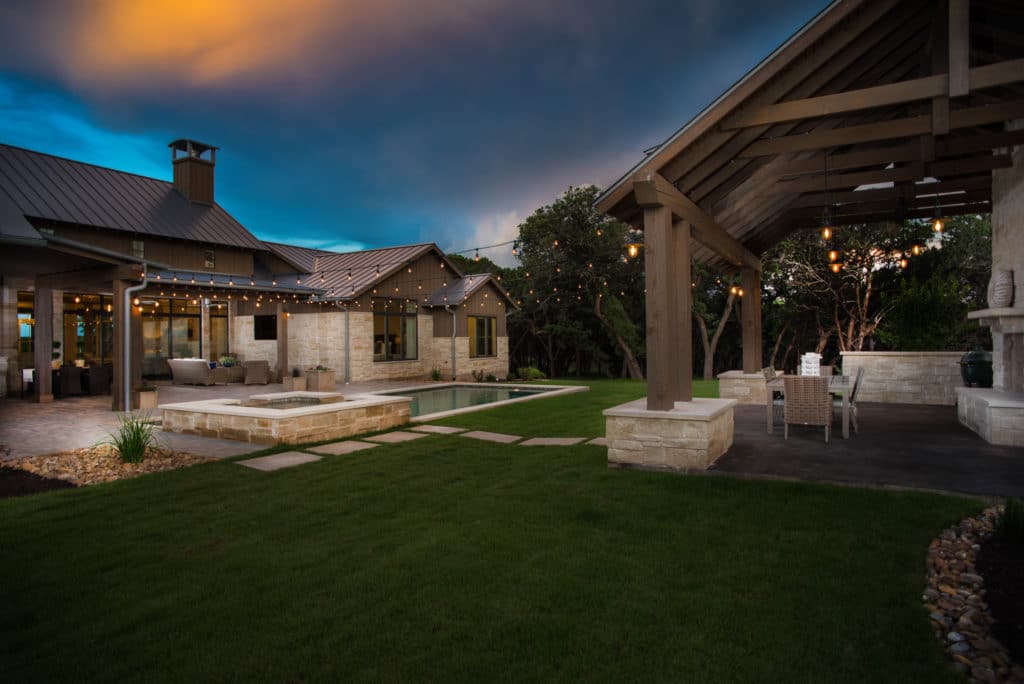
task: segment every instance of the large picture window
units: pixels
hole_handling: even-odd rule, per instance
[[[276,315],[254,315],[254,340],[277,340],[277,319]]]
[[[469,316],[468,321],[468,331],[470,343],[470,357],[485,357],[496,356],[496,317]]]
[[[417,304],[413,302],[406,302],[399,300],[374,299],[372,304],[374,317],[374,361],[417,360]]]

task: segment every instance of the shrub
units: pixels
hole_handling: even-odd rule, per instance
[[[1007,498],[1005,510],[996,522],[995,533],[1006,542],[1024,546],[1024,501],[1017,498]]]
[[[531,366],[529,367],[520,367],[518,370],[519,377],[524,380],[539,380],[546,379],[546,375],[537,368]]]
[[[488,374],[487,373],[486,380],[488,382],[496,382],[497,380],[496,376],[492,373]]]
[[[484,382],[484,372],[481,370],[475,370],[471,372],[473,377],[476,382]]]
[[[118,416],[119,424],[117,431],[111,434],[111,440],[107,443],[115,449],[123,462],[132,463],[139,463],[143,461],[147,448],[155,446],[156,440],[153,424],[148,413],[140,414],[123,413]]]
[[[440,381],[442,376],[440,368],[434,367],[431,371],[430,376],[432,381]]]

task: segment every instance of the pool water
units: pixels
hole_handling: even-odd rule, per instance
[[[549,388],[527,389],[507,387],[452,386],[447,387],[389,392],[387,394],[412,397],[410,412],[411,417],[427,415],[536,395],[551,391]]]
[[[251,399],[241,403],[240,406],[280,410],[284,410],[310,406],[314,406],[329,403],[335,403],[339,399],[332,397],[315,397],[301,396],[299,397],[290,397],[271,399]]]

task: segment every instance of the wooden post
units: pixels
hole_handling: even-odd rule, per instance
[[[277,362],[278,382],[280,382],[286,377],[290,376],[288,356],[288,316],[284,303],[278,302],[277,307],[276,319],[277,327]]]
[[[43,403],[53,401],[52,384],[53,300],[51,288],[41,288],[37,286],[34,292],[34,314],[35,319],[33,357],[35,369],[35,379],[33,389],[33,397],[36,402]]]
[[[748,373],[755,373],[761,370],[763,362],[762,319],[760,273],[753,268],[742,268],[741,273],[741,286],[743,293],[740,310],[742,327],[743,372]]]
[[[690,401],[692,397],[692,341],[690,337],[692,300],[689,276],[689,230],[685,223],[680,229],[673,226],[671,210],[663,206],[644,208],[646,291],[646,316],[648,393],[647,410],[672,410],[676,401]],[[685,276],[685,285],[678,279]]]
[[[692,324],[693,324],[691,275],[692,257],[690,249],[691,226],[688,222],[679,221],[672,226],[671,247],[674,258],[674,282],[670,283],[670,291],[675,300],[676,317],[674,327],[675,331],[670,340],[671,352],[676,360],[676,374],[673,401],[692,401],[693,353]]]

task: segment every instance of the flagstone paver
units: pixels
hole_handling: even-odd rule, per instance
[[[405,442],[410,441],[428,436],[427,434],[402,431],[395,431],[370,437],[362,438],[369,441],[388,444]]]
[[[520,443],[521,446],[571,446],[582,442],[587,438],[579,437],[572,437],[568,438],[556,437],[540,437],[528,439]]]
[[[268,472],[321,460],[321,456],[306,453],[291,451],[236,462],[237,464],[258,470]]]
[[[350,440],[348,441],[342,441],[309,448],[307,450],[315,453],[327,455],[343,455],[377,447],[379,444]]]
[[[471,431],[462,433],[458,436],[486,441],[507,444],[516,442],[522,439],[522,436],[512,435],[482,431]]]
[[[598,446],[607,447],[608,445],[608,440],[604,437],[600,437],[591,440],[586,443],[589,445],[594,445]]]
[[[467,431],[463,428],[452,427],[437,425],[421,425],[410,428],[412,431],[435,434],[457,434]]]

